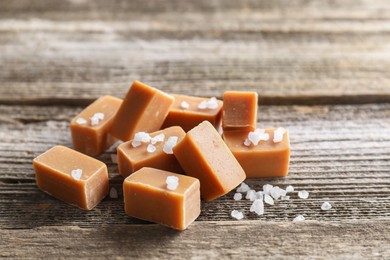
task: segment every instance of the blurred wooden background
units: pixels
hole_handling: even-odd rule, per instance
[[[365,0],[319,1],[300,0],[240,1],[231,0],[167,1],[13,0],[1,0],[0,8],[0,256],[15,258],[71,257],[98,258],[130,257],[139,258],[275,258],[279,259],[316,258],[390,258],[390,69],[390,2]],[[283,187],[291,184],[298,190],[308,190],[311,196],[306,200],[299,199],[294,192],[290,201],[266,207],[264,216],[249,213],[250,201],[233,201],[233,192],[213,202],[202,205],[202,214],[189,230],[180,233],[166,228],[127,217],[124,213],[121,189],[122,180],[115,164],[111,163],[109,151],[100,157],[109,167],[111,184],[119,190],[120,199],[105,199],[94,211],[84,212],[52,198],[37,189],[31,162],[34,157],[57,144],[70,146],[69,120],[97,97],[107,94],[123,97],[132,81],[137,79],[168,92],[221,97],[224,91],[232,89],[257,91],[260,97],[259,127],[282,126],[290,128],[292,151],[290,175],[285,179],[250,180],[246,182],[258,191],[265,182]],[[232,209],[245,209],[246,220],[236,221],[229,216]],[[324,200],[333,203],[332,210],[324,212],[319,209]],[[302,213],[308,221],[293,225],[292,218]]]

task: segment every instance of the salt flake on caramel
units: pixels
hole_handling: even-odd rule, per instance
[[[76,180],[80,180],[82,175],[82,170],[80,169],[74,169],[76,170],[72,170],[71,173],[72,178]]]

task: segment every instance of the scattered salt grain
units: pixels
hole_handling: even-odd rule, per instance
[[[241,200],[242,198],[242,194],[240,193],[235,193],[233,198],[234,198],[235,201]]]
[[[154,145],[150,144],[147,146],[147,152],[150,153],[154,153],[156,151],[156,147]]]
[[[323,211],[329,210],[333,207],[332,206],[329,202],[324,202],[321,207],[321,210],[325,210]]]
[[[218,106],[217,99],[214,97],[211,98],[207,100],[203,100],[200,104],[199,102],[198,108],[201,109],[214,109],[218,108]]]
[[[110,198],[114,198],[114,199],[118,198],[118,194],[117,190],[113,187],[111,187],[109,194]]]
[[[275,186],[271,189],[270,194],[275,200],[279,199],[282,195],[281,189],[277,186]]]
[[[254,212],[258,215],[263,215],[264,213],[264,204],[262,200],[258,199],[255,199],[253,203],[250,208],[250,212]]]
[[[243,213],[237,210],[233,210],[231,213],[231,216],[236,219],[239,220],[243,219],[244,217]]]
[[[175,145],[177,144],[178,138],[177,136],[170,136],[166,142],[164,143],[163,150],[166,154],[173,154],[173,150],[172,150]]]
[[[283,135],[285,134],[286,130],[284,128],[280,127],[275,130],[274,131],[274,136],[273,141],[274,143],[281,142],[283,139]]]
[[[141,142],[139,141],[135,141],[133,140],[131,144],[132,144],[133,147],[137,147],[141,145]]]
[[[207,107],[207,101],[206,100],[202,101],[200,104],[199,102],[198,108],[201,109],[206,109]]]
[[[96,113],[92,116],[94,117],[100,119],[98,120],[103,120],[104,118],[104,114],[102,113]]]
[[[117,154],[111,154],[111,159],[114,164],[117,164],[118,163]]]
[[[76,180],[80,180],[82,175],[82,170],[80,169],[75,169],[71,171],[71,177]]]
[[[181,108],[186,109],[190,108],[189,107],[189,103],[185,101],[182,101],[181,104]]]
[[[99,125],[100,121],[104,119],[104,114],[99,112],[100,113],[96,113],[90,118],[91,122],[91,126],[94,126]]]
[[[245,147],[246,146],[250,146],[251,142],[247,137],[245,141],[244,142]]]
[[[177,176],[168,176],[166,180],[167,188],[167,189],[172,190],[176,190],[177,186],[178,188],[179,180]]]
[[[157,143],[158,142],[163,142],[165,138],[165,135],[162,133],[156,136],[151,138],[151,144],[153,144],[153,145]]]
[[[255,131],[251,132],[248,133],[248,136],[247,141],[246,139],[244,143],[246,146],[250,146],[247,144],[250,142],[254,145],[259,145],[257,144],[261,141],[267,141],[269,138],[269,134],[264,132],[266,131],[263,129],[256,129]]]
[[[143,143],[147,143],[151,141],[151,138],[149,134],[144,132],[137,132],[134,136],[133,140],[132,141],[132,145],[133,147],[137,147],[139,146]]]
[[[263,192],[266,194],[270,194],[270,192],[273,187],[273,185],[268,184],[264,184],[266,185],[263,185]]]
[[[304,216],[303,215],[300,215],[296,216],[293,220],[293,222],[300,222],[305,220]]]
[[[249,190],[246,194],[246,197],[245,198],[251,201],[254,201],[256,198],[256,194],[255,190],[251,190],[253,189]]]
[[[305,190],[301,191],[298,192],[298,197],[302,199],[307,199],[309,196],[309,192],[308,192]]]
[[[249,191],[250,189],[250,188],[247,184],[243,182],[244,183],[240,183],[242,184],[237,188],[236,192],[245,193]]]
[[[77,124],[81,125],[85,125],[87,122],[87,120],[81,117],[77,119],[76,122]]]
[[[285,192],[293,192],[294,191],[294,187],[292,185],[288,185],[285,190],[287,191]]]
[[[270,205],[274,205],[274,201],[272,197],[268,194],[265,194],[264,197],[264,202]]]
[[[263,200],[264,194],[262,191],[258,191],[257,193],[256,191],[256,199],[260,199]]]

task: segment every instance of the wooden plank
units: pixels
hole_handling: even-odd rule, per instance
[[[0,230],[2,241],[0,256],[15,258],[100,258],[125,257],[148,259],[152,258],[187,259],[223,259],[228,258],[247,259],[251,258],[283,259],[390,259],[390,248],[388,242],[390,238],[390,220],[362,221],[324,222],[313,221],[302,223],[280,223],[256,221],[197,222],[184,232],[179,232],[156,225],[109,225],[93,229],[74,227],[43,227],[26,230]]]
[[[284,187],[290,184],[298,190],[308,190],[311,196],[306,200],[299,199],[296,192],[292,193],[290,201],[279,202],[274,206],[266,206],[265,215],[258,217],[248,211],[251,203],[245,200],[237,202],[233,200],[233,191],[224,197],[210,203],[202,203],[202,213],[198,221],[230,221],[230,212],[234,209],[243,209],[248,219],[258,219],[268,221],[291,221],[297,214],[302,214],[309,220],[319,220],[338,221],[352,219],[378,219],[390,216],[390,131],[390,104],[369,104],[371,105],[313,106],[261,106],[259,113],[259,127],[283,126],[291,130],[292,158],[289,177],[279,179],[256,179],[247,181],[254,189],[259,190],[263,184],[268,183]],[[0,228],[29,228],[43,226],[60,226],[75,225],[83,227],[98,227],[105,224],[117,224],[144,223],[124,215],[121,187],[123,177],[119,177],[117,166],[110,161],[110,151],[100,157],[109,167],[111,183],[119,192],[119,199],[106,199],[93,211],[85,212],[62,203],[41,192],[36,188],[31,160],[52,146],[60,144],[71,147],[68,121],[82,109],[78,107],[5,106],[0,106],[0,137],[1,141],[0,146]],[[319,210],[323,201],[330,201],[333,205],[333,209],[326,212]]]
[[[311,1],[300,1],[294,4],[283,1],[270,1],[266,3],[251,1],[240,2],[198,1],[194,4],[186,4],[176,1],[143,5],[138,1],[112,3],[105,1],[45,1],[32,5],[27,1],[8,1],[0,7],[0,104],[85,104],[104,94],[123,96],[132,81],[138,79],[169,92],[220,97],[225,90],[238,89],[257,91],[260,95],[262,104],[318,104],[390,102],[390,77],[387,69],[390,64],[389,2],[385,1],[361,1],[352,5],[350,1],[323,1],[319,3]]]

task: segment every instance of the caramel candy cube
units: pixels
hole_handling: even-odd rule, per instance
[[[277,177],[283,177],[288,174],[290,155],[290,144],[287,130],[283,135],[282,138],[279,142],[274,142],[274,134],[276,129],[266,129],[265,133],[269,135],[269,139],[266,141],[262,140],[256,145],[247,141],[248,135],[247,131],[243,132],[235,131],[222,133],[225,142],[239,162],[243,168],[248,178]]]
[[[126,214],[130,216],[164,225],[175,229],[182,230],[186,229],[200,214],[200,184],[197,179],[187,176],[152,168],[144,167],[131,175],[124,180],[123,187],[125,210]]]
[[[222,110],[222,101],[212,98],[211,99],[182,95],[172,95],[175,99],[174,103],[170,109],[169,113],[163,124],[162,128],[173,126],[180,126],[187,132],[205,120],[209,121],[216,129],[219,125],[221,120]]]
[[[109,184],[107,168],[105,164],[93,158],[63,146],[55,146],[37,157],[33,161],[34,168],[37,185],[40,189],[56,198],[85,210],[91,210],[108,194]]]
[[[257,116],[258,96],[256,92],[246,92],[228,91],[224,93],[223,98],[222,126],[224,131],[238,130],[242,130],[253,131],[256,127]]]
[[[223,141],[220,135],[208,121],[205,121],[200,124],[188,132],[182,141],[177,144],[173,149],[175,155],[186,174],[199,179],[201,184],[201,193],[205,201],[210,201],[219,197],[229,192],[242,182],[246,178],[244,171],[229,149]]]
[[[175,156],[169,147],[169,140],[176,137],[175,143],[183,139],[185,133],[181,127],[176,126],[164,129],[150,134],[151,140],[145,143],[139,142],[138,144],[133,140],[123,143],[117,147],[117,158],[119,171],[124,178],[136,171],[144,167],[149,167],[180,173],[183,171]],[[145,132],[144,135],[148,135]]]
[[[113,136],[124,141],[128,141],[133,137],[135,133],[143,131],[146,132],[153,132],[160,129],[168,113],[170,108],[174,101],[173,97],[138,81],[134,81],[116,115],[112,126],[110,132]]]
[[[114,117],[122,102],[122,100],[111,96],[102,96],[86,108],[73,119],[70,125],[72,137],[73,147],[76,150],[89,155],[94,156],[100,155],[103,151],[114,143],[116,139],[109,135],[108,132],[113,122]]]

